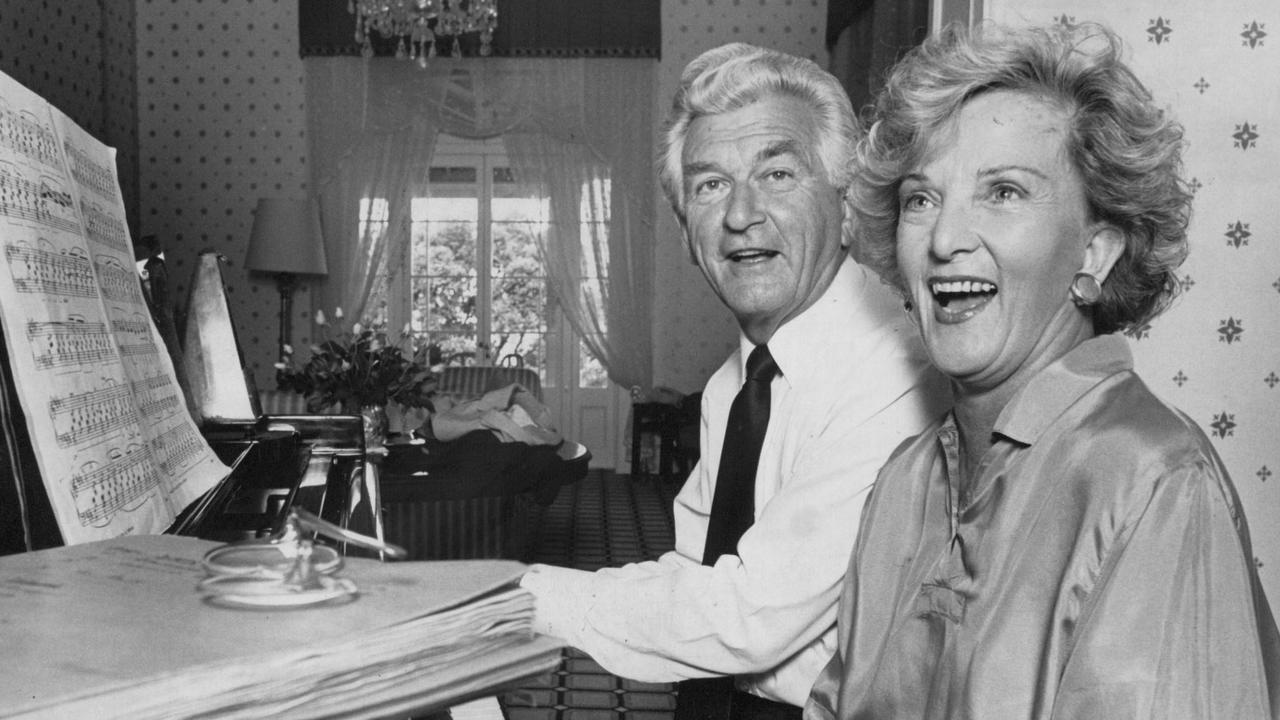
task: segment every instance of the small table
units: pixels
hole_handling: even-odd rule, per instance
[[[682,414],[680,407],[667,403],[644,402],[632,404],[632,434],[631,477],[656,477],[668,479],[676,476],[678,449],[678,436]]]

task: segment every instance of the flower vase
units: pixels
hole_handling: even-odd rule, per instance
[[[361,407],[359,413],[363,420],[363,428],[366,451],[380,450],[384,448],[389,424],[385,405],[369,405]]]

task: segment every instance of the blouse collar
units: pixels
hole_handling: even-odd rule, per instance
[[[1132,353],[1126,340],[1117,334],[1109,334],[1086,340],[1039,373],[1011,399],[1001,413],[994,428],[996,432],[1018,442],[1030,445],[1065,411],[1094,387],[1115,374],[1133,370]]]

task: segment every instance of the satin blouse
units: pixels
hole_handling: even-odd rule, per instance
[[[838,651],[816,683],[804,717],[855,719],[1125,718],[1274,718],[1280,639],[1257,576],[1245,517],[1223,465],[1204,433],[1188,417],[1158,400],[1135,374],[1126,340],[1108,335],[1086,342],[1034,378],[1003,410],[995,427],[995,441],[971,479],[961,476],[958,431],[952,414],[898,450],[882,471],[865,508],[857,545],[840,601]]]

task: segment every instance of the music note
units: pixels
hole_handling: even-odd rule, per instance
[[[77,393],[51,399],[49,403],[50,415],[54,423],[58,445],[62,447],[72,447],[96,438],[105,436],[117,429],[137,422],[137,414],[127,386],[110,384],[84,393]]]
[[[97,271],[98,282],[104,297],[109,300],[141,305],[144,301],[136,271],[132,268],[124,268],[116,257],[108,255],[97,255],[95,259],[95,267]]]
[[[167,474],[176,474],[194,459],[198,458],[204,446],[202,439],[187,426],[179,426],[158,436],[152,443],[152,449],[159,458],[159,464],[162,471]]]
[[[82,187],[87,188],[106,199],[114,201],[117,197],[115,177],[113,168],[97,163],[84,151],[67,141],[64,146],[71,169],[73,179]]]
[[[148,418],[157,419],[170,416],[180,408],[180,397],[176,387],[165,375],[157,374],[146,377],[131,384],[140,416]]]
[[[30,321],[27,325],[26,332],[37,368],[44,369],[89,365],[106,361],[115,358],[115,349],[105,324],[70,320],[66,321]]]
[[[156,355],[158,350],[151,332],[149,321],[141,315],[136,313],[129,319],[113,319],[111,323],[121,355],[127,357],[133,357],[141,355]]]
[[[71,479],[71,491],[80,523],[85,526],[101,526],[107,524],[116,513],[141,501],[160,483],[155,467],[142,445],[131,445],[124,450],[112,450],[105,465],[94,460],[85,464]]]
[[[28,158],[52,168],[58,168],[57,141],[52,128],[43,124],[28,110],[15,111],[0,102],[0,145],[7,147]]]
[[[89,238],[94,241],[123,252],[130,253],[128,232],[125,223],[117,216],[108,212],[96,203],[89,201],[82,201],[81,208]]]
[[[43,294],[70,297],[96,297],[98,293],[92,267],[88,258],[79,247],[60,252],[43,242],[46,247],[32,248],[23,244],[6,246],[5,253],[16,290],[22,293]]]
[[[78,232],[80,228],[70,193],[66,192],[57,180],[46,176],[33,181],[20,174],[12,163],[0,162],[0,215],[15,219],[28,221],[69,232]]]

